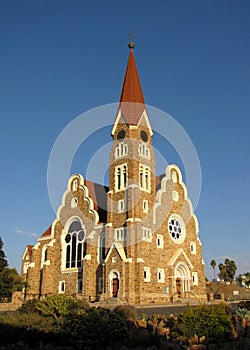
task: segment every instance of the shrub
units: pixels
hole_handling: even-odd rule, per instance
[[[202,305],[195,308],[188,307],[179,315],[178,322],[180,331],[185,338],[190,339],[195,335],[199,337],[206,336],[206,339],[211,340],[220,340],[226,338],[231,335],[232,329],[230,318],[226,305],[222,304],[218,305]]]
[[[85,349],[93,349],[97,345],[104,346],[113,342],[118,339],[120,340],[124,339],[128,336],[128,332],[126,322],[121,316],[107,309],[103,308],[93,308],[88,310],[75,313],[71,313],[66,319],[65,317],[64,328],[66,333],[70,337],[74,344],[77,344],[80,348]]]
[[[250,310],[250,300],[246,300],[248,301],[242,301],[238,303],[238,307],[241,308],[247,308],[245,309]]]
[[[38,313],[37,305],[39,302],[39,300],[37,299],[30,299],[22,304],[22,306],[17,310],[21,313],[29,314],[33,313]]]
[[[60,340],[62,337],[59,329],[55,325],[55,321],[51,318],[45,318],[37,313],[8,313],[4,314],[0,314],[0,341],[1,345],[10,343],[14,341],[24,341],[33,346],[38,344],[40,340]]]
[[[78,310],[87,310],[89,307],[87,303],[83,301],[79,301],[79,300],[73,297],[64,295],[53,295],[39,301],[35,306],[35,307],[39,312],[41,315],[46,316],[52,316],[55,320]]]
[[[115,308],[112,312],[120,316],[122,319],[127,320],[136,320],[137,316],[136,308],[134,306],[130,305],[120,305],[116,307]]]

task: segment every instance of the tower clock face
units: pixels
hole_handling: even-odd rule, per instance
[[[120,130],[117,135],[117,140],[120,141],[124,139],[126,135],[126,134],[124,130]]]
[[[168,223],[168,230],[171,238],[174,242],[178,244],[183,242],[185,238],[185,225],[182,219],[179,215],[172,215],[169,220]]]
[[[143,129],[140,134],[142,141],[147,142],[148,140],[148,135],[147,134]]]

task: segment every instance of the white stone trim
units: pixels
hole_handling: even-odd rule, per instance
[[[65,289],[66,285],[65,284],[65,280],[60,280],[58,284],[58,293],[60,294],[64,294],[65,293]],[[64,286],[64,290],[62,290],[62,284]]]
[[[141,123],[142,125],[143,119],[144,119],[146,123],[148,129],[151,137],[153,136],[153,131],[150,123],[149,118],[145,109],[144,110],[142,114],[138,123],[138,127]]]
[[[143,275],[144,279],[144,282],[151,282],[151,276],[150,267],[146,266],[144,266],[144,268],[143,272],[144,276]],[[146,272],[146,277],[145,275]]]
[[[125,252],[122,244],[118,242],[114,242],[111,246],[105,259],[105,264],[108,261],[111,254],[113,250],[113,249],[117,249],[116,250],[120,256],[123,261],[126,262],[127,262],[127,260]]]
[[[192,272],[192,281],[194,286],[197,286],[198,284],[198,273],[196,272]]]
[[[59,207],[57,211],[57,216],[64,226],[66,220],[62,220],[61,216],[61,212],[64,207],[65,207],[66,203],[66,199],[69,193],[72,193],[71,188],[72,181],[75,181],[77,177],[79,185],[77,189],[77,190],[82,191],[83,191],[84,195],[84,200],[86,200],[89,204],[89,211],[92,215],[94,220],[94,224],[97,224],[99,221],[99,217],[98,213],[94,208],[94,203],[92,199],[89,195],[89,191],[87,186],[84,185],[84,179],[82,175],[78,174],[73,174],[70,178],[68,182],[67,188],[63,195],[61,204]]]
[[[181,254],[183,254],[183,255],[185,259],[189,265],[192,270],[193,268],[193,266],[187,255],[183,249],[182,248],[178,248],[180,249],[177,249],[175,253],[170,260],[168,264],[169,266],[173,266]]]
[[[86,256],[82,259],[85,260],[91,260],[91,254],[89,254],[85,255]]]
[[[165,272],[164,268],[158,268],[157,273],[157,277],[158,283],[165,283]]]
[[[158,249],[163,249],[164,247],[164,239],[162,234],[157,234],[156,241],[156,245]],[[158,239],[160,242],[160,244],[158,244]]]

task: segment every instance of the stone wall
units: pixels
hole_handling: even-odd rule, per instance
[[[24,293],[22,292],[13,292],[12,295],[11,302],[4,303],[0,303],[0,312],[3,311],[14,311],[18,309],[22,304],[24,299]]]

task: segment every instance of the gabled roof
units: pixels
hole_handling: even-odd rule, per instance
[[[28,253],[29,251],[30,257],[32,255],[32,251],[33,245],[27,245]]]
[[[145,103],[142,89],[137,68],[133,50],[134,44],[130,42],[129,46],[130,48],[130,52],[128,60],[127,67],[124,80],[121,94],[120,98],[120,102],[119,109],[129,125],[138,125],[140,118],[142,114],[145,109]]]
[[[43,237],[50,236],[51,234],[51,226],[40,236]]]

